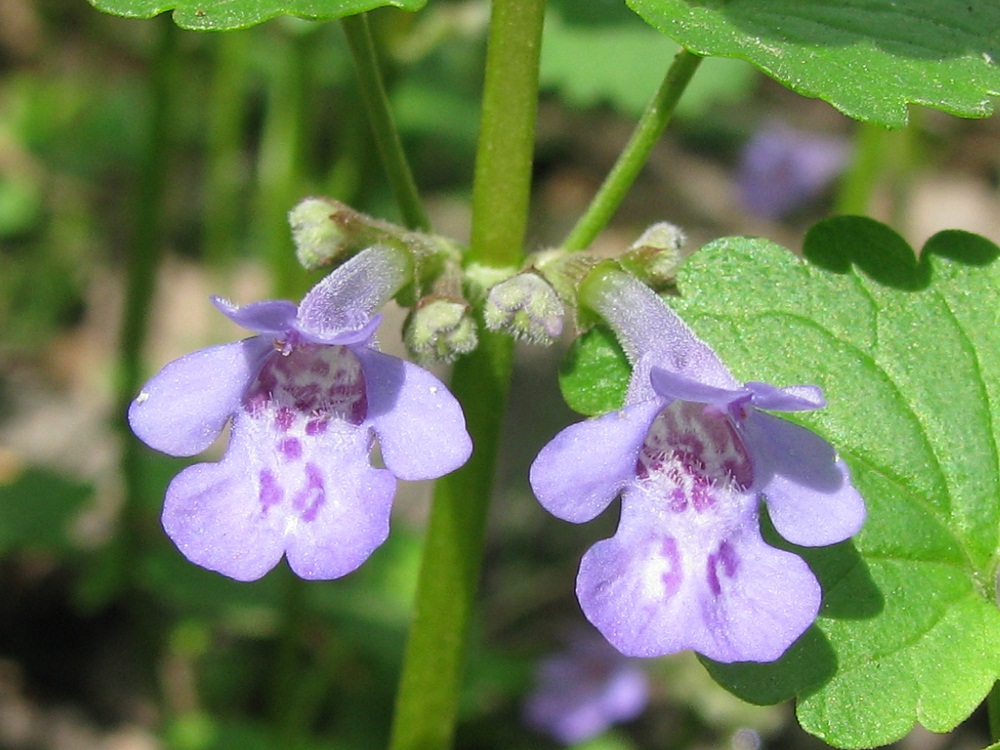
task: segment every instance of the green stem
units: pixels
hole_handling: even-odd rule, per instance
[[[244,179],[242,164],[243,145],[241,136],[246,108],[245,83],[247,62],[252,31],[236,31],[216,36],[215,62],[207,137],[207,157],[204,217],[208,218],[205,228],[205,256],[214,267],[224,267],[234,260],[238,252],[240,229],[243,223],[241,196]]]
[[[277,651],[274,663],[272,705],[272,719],[281,748],[300,748],[308,735],[305,727],[301,726],[297,720],[299,716],[295,700],[298,686],[303,678],[302,661],[300,656],[305,618],[305,582],[284,568],[275,573],[282,584],[284,597],[277,640]]]
[[[865,215],[871,213],[874,195],[884,193],[888,198],[888,212],[884,218],[896,226],[902,226],[912,173],[917,163],[917,136],[919,132],[918,116],[921,110],[915,109],[910,112],[911,122],[905,129],[893,131],[872,123],[861,123],[857,125],[852,162],[841,182],[836,205],[836,213],[845,214]]]
[[[278,38],[282,46],[275,65],[268,73],[266,113],[260,141],[254,235],[260,244],[260,253],[266,260],[274,296],[297,299],[304,290],[306,278],[295,259],[286,215],[301,196],[305,183],[303,166],[306,135],[306,113],[311,83],[311,63],[315,32],[309,31],[290,38]]]
[[[567,250],[585,250],[609,222],[635,180],[670,120],[678,102],[702,59],[699,55],[682,48],[674,59],[659,89],[651,101],[618,159],[585,213],[578,221],[562,245]]]
[[[349,45],[356,68],[363,102],[379,155],[387,175],[392,192],[408,228],[430,232],[430,222],[421,202],[415,181],[405,156],[399,134],[395,126],[378,63],[377,56],[366,13],[343,17],[341,23]]]
[[[451,389],[462,404],[475,449],[467,465],[436,483],[411,629],[404,661],[390,747],[394,750],[443,750],[452,745],[468,634],[482,564],[487,514],[512,364],[512,344],[509,338],[482,332],[478,350],[455,365]],[[471,261],[496,267],[515,265],[522,259],[529,204],[541,37],[545,0],[493,0],[473,198]]]
[[[146,340],[158,266],[162,255],[165,195],[172,154],[172,121],[176,102],[174,72],[178,30],[169,18],[158,20],[159,40],[151,68],[149,84],[150,114],[148,137],[137,190],[136,219],[133,238],[126,260],[126,292],[122,322],[117,390],[116,421],[126,437],[123,445],[122,470],[126,498],[122,515],[125,560],[133,559],[146,534],[146,516],[141,505],[142,480],[141,471],[141,450],[138,443],[130,434],[126,417],[129,404],[136,395],[144,378],[143,351]],[[134,569],[126,563],[126,570]]]
[[[835,213],[860,215],[867,214],[874,191],[879,182],[878,178],[883,166],[883,153],[889,133],[884,127],[868,123],[858,123],[856,127],[854,141],[854,155],[850,166],[841,181]]]
[[[522,242],[527,221],[534,143],[540,32],[544,10],[543,0],[493,0],[488,53],[473,192],[473,215],[470,260],[498,267],[516,265],[523,255]]]
[[[145,377],[143,354],[148,334],[157,274],[164,248],[165,196],[174,153],[173,129],[177,103],[177,67],[178,29],[167,16],[152,21],[157,37],[149,71],[147,136],[135,193],[133,233],[125,255],[126,288],[121,321],[114,414],[115,427],[121,432],[121,477],[124,494],[118,532],[97,562],[98,568],[87,576],[81,599],[89,606],[103,607],[115,596],[131,605],[127,611],[131,621],[131,631],[141,652],[149,657],[135,660],[148,670],[145,676],[151,685],[156,684],[155,669],[163,646],[163,624],[138,584],[139,561],[149,556],[150,543],[160,536],[158,515],[150,506],[147,452],[131,433],[126,414]]]

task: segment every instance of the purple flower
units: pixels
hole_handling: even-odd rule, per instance
[[[849,146],[842,138],[801,131],[779,123],[772,123],[757,132],[744,147],[737,173],[737,184],[741,202],[749,212],[765,218],[776,219],[789,214],[818,196],[845,168],[850,154]]]
[[[381,317],[373,313],[408,280],[408,260],[399,252],[377,246],[358,254],[313,288],[298,307],[289,301],[266,301],[238,307],[216,297],[215,305],[234,322],[261,335],[200,350],[169,363],[146,384],[128,410],[134,433],[153,448],[175,456],[192,456],[209,447],[232,417],[230,444],[220,463],[200,463],[183,470],[167,488],[162,520],[165,530],[184,555],[194,563],[239,580],[256,580],[276,565],[284,554],[294,572],[305,579],[334,579],[355,570],[386,539],[397,478],[415,480],[439,477],[461,466],[472,452],[459,404],[439,380],[421,368],[377,351],[372,339]],[[377,436],[385,469],[372,467],[369,455]]]
[[[537,686],[524,703],[525,722],[532,727],[547,733],[563,744],[570,745],[585,741],[599,734],[612,725],[634,719],[645,709],[648,698],[648,679],[635,662],[626,658],[591,631],[573,638],[567,651],[547,658],[540,662],[536,674]]]
[[[822,592],[813,574],[800,556],[766,545],[760,531],[759,509],[762,496],[777,532],[794,545],[819,546],[842,541],[858,531],[865,517],[864,503],[851,483],[846,466],[827,442],[808,430],[762,411],[801,411],[825,406],[821,390],[814,386],[775,387],[762,382],[737,382],[719,359],[652,291],[627,274],[610,270],[585,284],[585,300],[614,328],[634,368],[623,409],[567,427],[542,449],[531,469],[531,485],[542,506],[558,517],[578,524],[595,518],[619,493],[623,497],[619,527],[613,537],[595,544],[582,558],[576,592],[586,617],[625,655],[650,657],[691,649],[720,662],[776,660],[808,628],[818,613]]]

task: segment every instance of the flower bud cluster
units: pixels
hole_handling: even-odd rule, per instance
[[[306,198],[288,214],[299,260],[308,269],[340,264],[364,249],[376,244],[406,251],[413,258],[413,279],[397,296],[398,301],[412,309],[404,325],[403,339],[412,357],[422,364],[450,363],[478,346],[478,325],[529,344],[550,345],[562,335],[566,315],[572,311],[576,328],[587,327],[588,320],[580,320],[578,298],[580,284],[603,259],[589,254],[552,249],[533,254],[521,268],[494,268],[473,264],[463,267],[461,250],[456,243],[441,236],[411,231],[366,215],[329,198]],[[652,225],[618,257],[616,264],[658,292],[672,288],[683,257],[684,233],[680,228],[665,222]]]

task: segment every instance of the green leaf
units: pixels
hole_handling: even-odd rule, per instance
[[[745,59],[781,83],[803,95],[823,99],[851,117],[899,128],[907,121],[907,103],[922,104],[965,117],[985,117],[993,111],[990,96],[1000,94],[1000,4],[990,0],[811,0],[627,0],[629,6],[653,26],[696,53]]]
[[[630,376],[630,366],[613,333],[605,325],[593,328],[576,339],[561,364],[559,375],[559,383],[565,402],[575,411],[590,416],[607,413],[621,408]]]
[[[823,386],[830,405],[796,419],[830,440],[849,465],[856,485],[867,501],[869,518],[857,538],[834,547],[796,551],[807,559],[824,587],[824,604],[816,625],[779,661],[769,664],[710,665],[714,678],[750,702],[771,703],[796,695],[798,719],[806,730],[839,747],[869,747],[899,740],[917,721],[934,732],[950,731],[976,708],[1000,674],[1000,613],[995,602],[1000,520],[1000,467],[997,450],[1000,413],[1000,249],[984,238],[958,231],[941,232],[926,243],[918,263],[903,239],[869,218],[840,217],[817,224],[806,237],[804,262],[779,246],[760,239],[728,238],[712,243],[688,260],[679,277],[683,297],[671,304],[731,367],[737,377],[780,384],[813,383]]]
[[[410,11],[417,11],[425,5],[426,0],[89,0],[99,10],[116,15],[133,18],[149,18],[171,10],[178,26],[186,29],[219,31],[246,28],[278,16],[287,14],[313,20],[341,18],[381,7],[391,6]]]

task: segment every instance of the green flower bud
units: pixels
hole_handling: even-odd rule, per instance
[[[681,229],[667,222],[660,222],[649,227],[620,259],[621,266],[655,290],[660,291],[675,285],[677,273],[683,259],[682,247],[686,241],[686,236]]]
[[[299,262],[306,268],[310,269],[342,260],[341,255],[354,249],[356,241],[349,227],[350,221],[342,215],[346,206],[326,199],[313,197],[304,199],[289,212],[288,217]]]
[[[564,306],[552,286],[538,274],[530,271],[515,275],[493,286],[489,291],[483,312],[486,326],[491,330],[505,332],[517,339],[540,345],[548,345],[559,336],[562,330]]]
[[[478,341],[476,325],[471,316],[468,304],[461,300],[430,296],[420,300],[408,318],[404,327],[404,341],[409,351],[416,361],[423,364],[448,363],[476,348]]]

